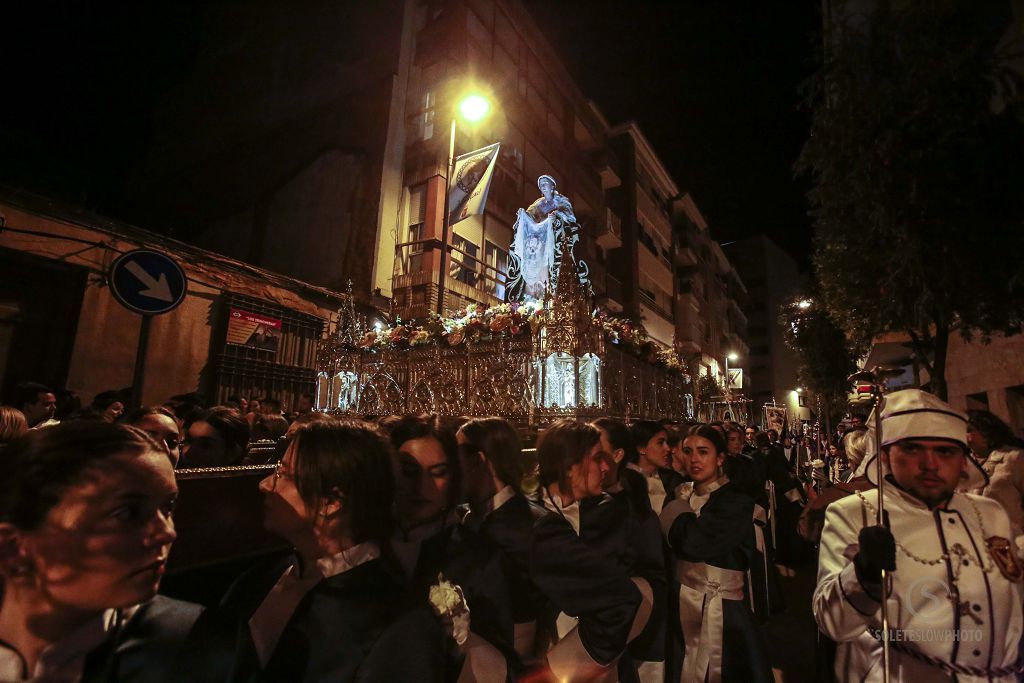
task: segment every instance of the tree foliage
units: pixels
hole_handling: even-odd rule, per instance
[[[815,271],[827,311],[854,342],[864,345],[884,331],[908,333],[919,358],[932,376],[932,391],[945,396],[945,366],[949,332],[958,331],[966,337],[1019,332],[1024,311],[1024,270],[1017,260],[1024,251],[1024,129],[1007,100],[1008,48],[1000,43],[1010,17],[992,16],[993,3],[917,1],[890,10],[883,1],[873,15],[835,28],[828,37],[824,66],[810,82],[811,131],[796,168],[812,175],[811,203],[815,226]]]
[[[783,327],[785,343],[796,352],[798,363],[798,381],[801,386],[809,389],[823,399],[823,404],[835,423],[846,412],[848,395],[850,390],[848,378],[856,369],[857,350],[851,346],[844,332],[812,296],[798,298],[782,307],[779,313],[779,324]]]
[[[720,399],[726,393],[723,385],[713,375],[709,374],[698,375],[695,383],[696,399],[699,405],[704,405],[709,403],[716,398]]]

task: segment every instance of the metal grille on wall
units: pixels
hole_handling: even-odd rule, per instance
[[[316,387],[317,347],[326,322],[318,317],[298,312],[270,302],[235,294],[226,294],[223,299],[223,314],[225,333],[220,353],[215,357],[216,401],[222,404],[232,393],[250,397],[272,397],[278,399],[286,410],[294,407],[300,393],[313,393]]]

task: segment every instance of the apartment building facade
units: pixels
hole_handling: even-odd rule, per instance
[[[395,318],[421,318],[435,311],[449,313],[474,302],[490,305],[502,301],[516,211],[538,199],[537,176],[551,174],[573,205],[582,231],[576,254],[587,262],[598,305],[643,321],[653,340],[692,353],[695,368],[720,374],[727,350],[745,355],[745,321],[738,307],[744,289],[690,197],[683,193],[635,122],[612,127],[576,84],[534,20],[518,0],[384,0],[370,4],[318,0],[298,8],[246,8],[210,3],[197,69],[165,101],[155,123],[156,139],[148,166],[139,173],[139,196],[158,208],[155,219],[181,239],[255,265],[343,292],[350,280],[355,295]],[[445,237],[444,200],[450,145],[456,155],[497,142],[502,143],[484,214],[456,222]],[[491,115],[475,125],[454,117],[456,104],[466,92],[483,93],[491,103]],[[679,305],[680,284],[695,290],[685,308]]]
[[[743,308],[747,300],[747,289],[742,278],[727,258],[719,243],[713,239],[708,223],[692,196],[688,192],[673,202],[673,231],[676,248],[674,264],[676,327],[676,350],[692,359],[692,373],[724,379],[726,366],[744,368],[749,367],[750,350],[747,341],[747,318]],[[746,381],[739,393],[749,395]],[[728,356],[736,357],[727,363]]]
[[[722,248],[743,279],[749,290],[746,305],[746,314],[749,322],[748,335],[750,345],[749,374],[752,389],[749,395],[755,402],[754,407],[759,414],[762,405],[773,401],[790,409],[790,414],[808,419],[810,407],[797,382],[798,361],[795,352],[785,345],[783,329],[778,320],[780,308],[783,304],[790,303],[799,290],[802,281],[797,262],[766,235],[757,235],[746,239],[729,243]]]

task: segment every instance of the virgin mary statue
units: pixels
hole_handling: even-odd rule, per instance
[[[578,239],[578,227],[572,206],[567,198],[556,191],[557,184],[554,178],[548,175],[541,175],[536,184],[543,195],[526,209],[519,208],[514,228],[514,235],[509,257],[508,283],[506,289],[506,300],[512,302],[541,301],[557,281],[557,272],[564,243],[571,251]],[[582,283],[587,284],[588,268],[581,260],[577,265]]]

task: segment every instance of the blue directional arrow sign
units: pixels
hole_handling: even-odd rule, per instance
[[[156,315],[166,313],[177,307],[184,299],[187,289],[187,279],[183,270],[175,261],[163,253],[146,249],[138,249],[126,253],[117,258],[110,267],[108,278],[112,293],[119,303],[132,311],[146,315]]]

